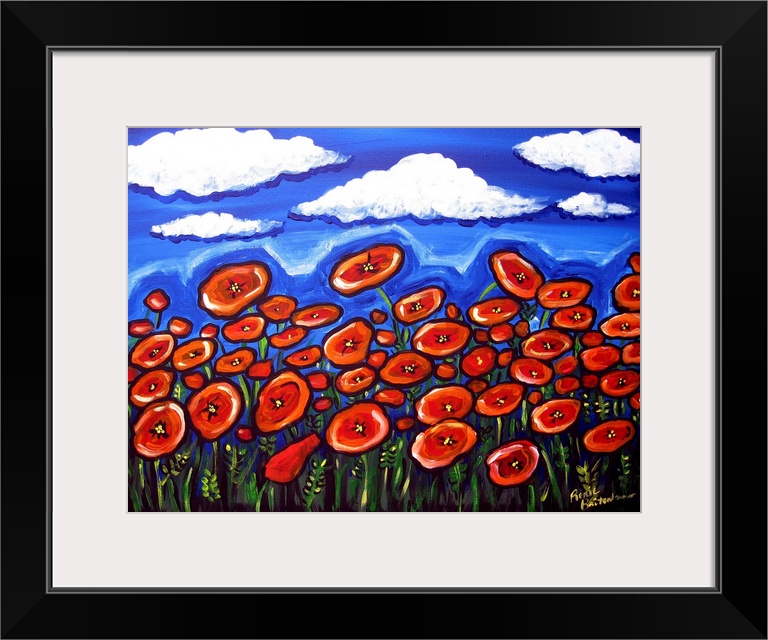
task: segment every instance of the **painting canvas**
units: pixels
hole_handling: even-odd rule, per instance
[[[640,510],[640,130],[636,128],[256,128],[128,128],[127,169],[128,243],[128,387],[127,462],[129,511],[198,512],[615,512]]]

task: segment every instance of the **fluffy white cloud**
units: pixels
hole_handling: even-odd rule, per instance
[[[570,168],[589,177],[636,176],[640,174],[640,144],[632,141],[613,130],[599,129],[584,134],[574,131],[542,137],[536,136],[514,147],[518,154],[528,161],[544,168],[554,170]]]
[[[317,146],[308,137],[298,136],[288,139],[275,139],[267,130],[252,130],[241,133],[232,128],[212,128],[208,129],[185,129],[174,133],[166,132],[154,136],[140,145],[128,147],[128,182],[144,187],[152,187],[158,195],[166,196],[182,191],[195,196],[205,196],[217,192],[242,191],[273,180],[282,174],[295,175],[326,166],[345,163],[350,157]]]
[[[188,239],[200,239],[205,240],[231,238],[248,238],[266,235],[282,226],[282,222],[265,220],[245,220],[236,218],[228,213],[216,213],[211,211],[201,215],[194,214],[183,217],[164,224],[152,226],[151,230],[152,234],[173,240]]]
[[[390,169],[372,171],[330,191],[318,199],[298,205],[293,211],[304,216],[330,215],[343,223],[371,218],[385,220],[411,215],[422,220],[433,220],[443,218],[469,220],[506,218],[541,210],[544,205],[531,198],[525,198],[488,184],[468,168],[458,168],[454,161],[437,153],[429,154],[408,155]]]
[[[625,215],[633,213],[633,209],[622,204],[616,203],[608,203],[604,196],[600,194],[591,194],[582,192],[558,203],[558,207],[576,216],[591,216],[605,218],[614,215]]]

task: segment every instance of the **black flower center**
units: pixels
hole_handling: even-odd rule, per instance
[[[418,301],[411,304],[411,309],[410,307],[411,312],[415,312],[420,311],[423,307],[423,306],[420,301]]]
[[[450,341],[450,336],[446,334],[442,334],[437,336],[437,342],[441,344],[442,344],[446,343]]]
[[[444,437],[440,440],[442,440],[441,444],[444,446],[451,446],[455,445],[457,441],[452,438],[453,437],[449,435]]]
[[[523,272],[515,274],[515,277],[519,283],[522,283],[526,278],[526,276]]]
[[[633,289],[632,293],[632,297],[635,298],[639,297],[640,295],[640,290],[638,289]]]
[[[414,364],[408,364],[402,366],[402,371],[406,373],[412,374],[415,373],[416,369],[416,365]]]
[[[278,399],[270,398],[271,402],[272,402],[275,409],[278,409],[284,406],[284,402],[279,397]]]
[[[165,428],[165,422],[159,421],[150,429],[151,437],[154,438],[168,438],[169,436]]]
[[[563,290],[565,291],[561,291],[560,296],[562,298],[568,298],[571,296],[571,292],[568,290]]]
[[[550,414],[550,417],[554,420],[562,419],[565,415],[559,410],[555,410],[554,412]]]
[[[364,423],[359,422],[355,422],[354,427],[354,432],[358,434],[365,435],[365,431],[366,427]]]

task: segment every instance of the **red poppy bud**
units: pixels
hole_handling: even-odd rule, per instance
[[[273,482],[285,484],[291,482],[297,478],[304,468],[310,455],[320,446],[321,441],[317,434],[313,433],[293,442],[270,458],[265,467],[265,477]]]

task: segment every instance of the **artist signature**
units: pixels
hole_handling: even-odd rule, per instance
[[[615,501],[624,500],[633,498],[638,494],[634,493],[623,495],[617,495],[613,492],[608,496],[602,496],[598,493],[590,490],[583,491],[573,490],[570,495],[570,499],[571,503],[575,502],[579,502],[581,511],[585,511],[593,507],[609,504]]]

